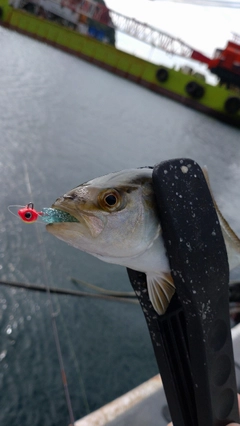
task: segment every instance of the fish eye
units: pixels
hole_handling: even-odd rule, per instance
[[[104,200],[108,206],[113,207],[115,204],[116,206],[117,201],[117,197],[113,194],[107,194],[109,195],[105,196]]]
[[[32,214],[30,212],[26,212],[24,216],[25,216],[25,219],[29,219],[28,220],[32,218]]]
[[[98,197],[98,202],[101,208],[104,210],[112,212],[113,211],[119,210],[122,206],[123,199],[121,194],[115,189],[108,189],[101,192],[100,193]]]

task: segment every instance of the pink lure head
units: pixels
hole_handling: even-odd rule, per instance
[[[31,223],[37,221],[39,215],[42,215],[42,212],[37,212],[34,208],[33,203],[29,203],[24,207],[18,210],[18,214],[23,221],[29,223]]]

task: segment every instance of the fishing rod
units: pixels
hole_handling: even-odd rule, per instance
[[[82,280],[71,277],[71,281],[76,284],[80,284],[84,286],[88,287],[98,292],[99,293],[92,293],[84,291],[67,289],[63,288],[53,287],[55,288],[49,288],[50,293],[55,294],[71,296],[80,297],[86,297],[114,301],[118,301],[122,302],[138,304],[138,301],[135,292],[123,292],[112,290],[107,290],[98,286],[82,281]],[[42,292],[47,292],[47,286],[29,283],[16,282],[4,280],[0,280],[0,285],[8,286],[17,288],[21,288],[26,290]],[[235,280],[229,282],[229,302],[237,304],[236,308],[238,313],[240,313],[240,281]]]
[[[135,304],[139,304],[139,303],[135,295],[133,296],[132,292],[117,292],[104,290],[105,294],[91,293],[82,291],[66,289],[59,288],[55,287],[53,288],[49,287],[49,292],[53,294],[66,295],[78,297],[86,297],[98,299],[115,301]],[[48,291],[47,286],[28,283],[15,282],[3,280],[0,280],[0,285],[8,286],[17,288],[21,288],[27,290],[43,292],[47,293]],[[73,279],[75,282],[79,281],[83,283],[82,281]],[[111,293],[118,293],[114,295]],[[97,286],[92,286],[97,288]]]
[[[80,284],[84,286],[92,289],[101,293],[118,297],[122,297],[135,298],[136,300],[136,296],[135,292],[131,292],[127,291],[127,292],[111,290],[107,290],[103,288],[81,280],[71,277],[71,281],[75,284]]]

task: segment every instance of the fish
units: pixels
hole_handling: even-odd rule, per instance
[[[175,286],[171,275],[169,262],[167,257],[157,212],[156,202],[152,182],[152,168],[145,167],[137,169],[128,169],[95,178],[76,187],[57,199],[51,207],[60,210],[71,215],[76,220],[71,222],[51,223],[46,226],[47,231],[59,239],[80,250],[88,253],[106,262],[123,266],[146,274],[147,287],[150,301],[158,315],[164,315],[175,292]],[[215,205],[227,251],[230,270],[240,264],[240,241],[223,216],[214,200]],[[209,185],[207,170],[203,169],[206,179]]]

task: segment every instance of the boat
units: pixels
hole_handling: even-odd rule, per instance
[[[75,426],[123,426],[127,425],[136,426],[141,426],[145,425],[152,426],[166,426],[171,419],[167,404],[163,386],[160,376],[155,376],[129,392],[105,405],[99,409],[82,418],[75,422]],[[239,348],[240,342],[240,323],[231,330],[235,363],[235,367],[237,387],[239,390],[240,382],[239,358],[240,354]]]
[[[108,9],[104,5],[91,0],[0,0],[0,26],[16,31],[62,50],[78,57],[121,77],[140,85],[147,89],[174,100],[184,105],[235,126],[240,127],[240,44],[230,42],[225,50],[216,50],[216,57],[212,60],[171,36],[145,24],[132,20],[132,28],[129,21],[131,19]],[[209,69],[220,77],[220,84],[214,86],[206,82],[203,76],[186,66],[178,70],[148,61],[118,49],[114,45],[114,28],[127,31],[132,35],[141,39],[145,35],[146,40],[156,47],[163,48],[167,51],[203,62],[209,65]],[[231,72],[227,74],[225,65],[221,68],[225,52],[230,52]],[[233,75],[233,84],[230,83]],[[227,63],[229,69],[229,57]]]

